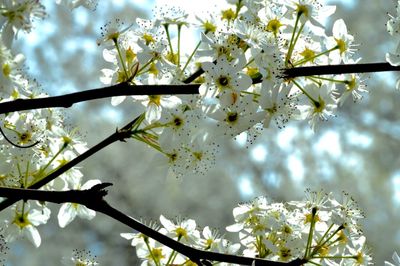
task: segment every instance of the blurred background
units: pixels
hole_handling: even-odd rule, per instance
[[[179,180],[167,175],[166,169],[155,167],[152,162],[157,153],[142,144],[134,141],[113,144],[80,165],[87,179],[98,179],[115,184],[109,190],[108,201],[132,217],[158,221],[160,213],[172,219],[177,216],[192,218],[202,227],[209,225],[225,232],[225,227],[233,223],[232,209],[239,203],[261,195],[267,196],[276,201],[302,200],[305,189],[332,191],[339,199],[343,190],[350,193],[365,212],[364,231],[377,265],[383,265],[383,260],[390,260],[394,250],[400,252],[400,155],[400,113],[398,107],[400,95],[395,89],[396,73],[378,73],[364,76],[370,92],[359,105],[349,101],[340,109],[336,117],[323,124],[318,132],[313,133],[306,122],[292,122],[283,129],[272,127],[264,131],[254,144],[247,148],[240,139],[226,143],[226,148],[220,153],[216,167],[204,176],[188,176]],[[30,35],[21,34],[15,49],[26,55],[30,75],[38,80],[49,94],[56,95],[104,86],[99,82],[100,70],[107,66],[102,56],[102,47],[97,46],[96,39],[100,37],[100,27],[118,17],[128,24],[138,17],[150,17],[151,11],[159,1],[129,0],[100,1],[98,8],[93,12],[80,7],[71,13],[68,9],[55,5],[53,0],[43,1],[49,15],[47,19],[39,23]],[[89,249],[97,256],[101,265],[138,265],[135,250],[129,242],[118,235],[123,232],[130,232],[128,228],[99,213],[93,221],[77,219],[64,229],[58,227],[56,217],[58,206],[54,206],[52,220],[46,225],[38,228],[42,237],[42,245],[38,250],[25,240],[12,243],[7,259],[9,265],[60,265],[61,257],[70,255],[73,249]],[[395,13],[394,1],[358,0],[326,1],[337,6],[337,11],[326,24],[331,25],[334,20],[342,17],[359,45],[359,53],[364,62],[383,62],[387,51],[395,46],[386,31],[387,12]],[[68,123],[79,126],[83,137],[91,147],[135,117],[140,111],[134,109],[128,100],[116,107],[111,106],[109,98],[75,105],[64,112]],[[200,7],[193,7],[197,1],[168,1],[197,12],[219,2],[202,0]],[[235,239],[228,233],[227,238]]]

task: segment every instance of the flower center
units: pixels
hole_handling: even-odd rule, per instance
[[[346,43],[341,39],[335,39],[336,43],[341,55],[347,50]]]
[[[273,19],[269,21],[265,29],[269,32],[272,32],[276,37],[279,32],[279,29],[282,25],[278,19]]]
[[[229,85],[229,77],[225,76],[220,76],[217,81],[217,82],[220,88],[221,87],[225,87]]]
[[[227,114],[227,119],[226,119],[228,123],[233,123],[237,121],[238,119],[238,114],[235,112],[231,112]]]

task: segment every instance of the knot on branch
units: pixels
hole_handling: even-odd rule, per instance
[[[101,183],[96,185],[95,185],[89,189],[80,191],[83,195],[82,200],[85,204],[86,206],[91,205],[95,205],[100,203],[104,201],[104,197],[108,194],[108,191],[104,189],[106,188],[113,185],[112,183]]]
[[[116,132],[116,134],[119,141],[124,142],[126,142],[126,138],[127,139],[131,137],[131,131],[126,129],[118,129],[117,127]]]

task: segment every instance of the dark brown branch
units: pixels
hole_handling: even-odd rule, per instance
[[[301,67],[297,67],[283,70],[284,78],[291,78],[303,76],[323,75],[336,74],[364,73],[376,72],[393,71],[400,71],[400,66],[393,66],[388,63],[368,63],[364,64],[351,64],[331,65],[313,66]]]
[[[0,188],[0,197],[8,197],[15,200],[27,199],[58,203],[72,202],[83,205],[95,211],[100,212],[110,217],[151,238],[189,258],[193,261],[198,262],[201,266],[201,260],[214,261],[239,264],[244,265],[271,265],[284,265],[299,266],[306,262],[300,258],[287,263],[271,261],[255,258],[245,257],[199,250],[185,245],[164,235],[157,231],[145,225],[133,218],[126,215],[108,204],[104,199],[107,193],[104,189],[113,184],[107,183],[103,183],[95,186],[87,190],[53,191],[44,191],[29,189]]]
[[[105,188],[112,185],[111,183],[102,183],[98,184],[87,190],[80,190],[58,191],[49,191],[32,189],[14,188],[0,187],[0,197],[6,197],[10,199],[19,200],[36,200],[46,202],[50,202],[59,204],[67,202],[83,204],[83,202],[95,202],[103,199],[104,196],[106,196],[107,192]]]
[[[76,103],[97,99],[107,98],[115,96],[142,95],[159,95],[172,94],[176,95],[183,94],[198,94],[199,84],[173,85],[131,85],[124,82],[111,86],[62,95],[42,98],[26,99],[19,99],[12,101],[0,103],[0,114],[9,113],[9,112],[26,110],[55,107],[62,107],[67,108]]]
[[[43,98],[27,99],[19,99],[12,101],[0,103],[0,114],[17,111],[55,107],[62,107],[67,108],[76,103],[92,100],[117,96],[142,95],[161,95],[198,94],[199,84],[186,84],[194,81],[198,77],[204,73],[204,70],[200,69],[183,81],[186,85],[131,85],[125,82],[111,86],[63,95]],[[388,63],[373,63],[369,64],[326,65],[321,66],[299,67],[282,70],[282,76],[287,79],[302,76],[324,75],[333,74],[358,73],[390,71],[400,71],[400,67],[393,66]],[[262,77],[253,79],[253,84],[262,82]]]
[[[67,163],[45,177],[41,180],[27,188],[33,189],[37,189],[48,183],[67,171],[79,163],[83,161],[104,148],[113,143],[117,141],[123,141],[131,136],[131,129],[132,127],[140,117],[139,116],[119,130],[117,129],[115,133],[112,134],[108,137],[96,145]],[[0,211],[1,211],[18,201],[12,198],[8,198],[0,202]]]

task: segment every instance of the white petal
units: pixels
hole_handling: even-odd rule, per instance
[[[125,100],[126,96],[114,96],[116,97],[112,97],[111,100],[111,104],[114,106],[116,106],[123,102]]]
[[[153,103],[150,103],[147,107],[147,109],[145,114],[146,122],[147,120],[150,124],[154,122],[159,120],[161,116],[162,108],[159,106]]]
[[[243,228],[243,224],[241,223],[237,223],[226,227],[226,230],[230,232],[238,232],[242,230]]]
[[[30,225],[27,225],[23,230],[24,235],[36,246],[34,247],[39,247],[41,243],[41,239],[40,235],[38,231],[34,226]]]
[[[181,104],[181,99],[175,96],[171,96],[169,97],[162,97],[160,102],[161,106],[167,108],[171,109],[177,107],[177,105]]]
[[[94,218],[96,214],[96,212],[95,211],[90,209],[83,205],[79,205],[77,211],[78,216],[81,218],[87,219],[90,220]]]
[[[386,61],[392,65],[393,66],[399,66],[400,64],[400,54],[386,53]]]
[[[104,60],[108,62],[114,63],[118,62],[116,60],[117,51],[113,49],[113,50],[104,49],[103,52],[103,56]]]
[[[129,240],[133,239],[136,235],[137,234],[129,233],[120,233],[120,236],[128,240]]]
[[[36,226],[41,224],[45,224],[50,217],[50,209],[46,208],[41,209],[43,210],[32,209],[29,213],[28,218],[29,222]]]
[[[342,36],[347,35],[347,28],[343,19],[339,19],[337,20],[336,20],[333,26],[332,31],[334,37],[338,39],[340,39]]]
[[[176,226],[169,220],[162,215],[160,215],[160,221],[161,223],[164,227],[166,229],[169,231],[174,230]]]
[[[71,203],[64,203],[60,208],[57,218],[58,218],[58,222],[60,227],[63,228],[71,222],[73,221],[76,216],[76,210],[72,205]]]
[[[95,179],[91,179],[93,180],[88,180],[83,186],[82,184],[81,190],[89,189],[94,186],[98,184],[101,184],[101,180]]]

